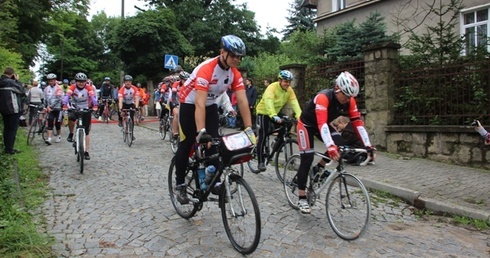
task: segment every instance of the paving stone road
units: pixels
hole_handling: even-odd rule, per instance
[[[172,154],[168,141],[161,141],[156,131],[143,126],[135,128],[135,140],[132,147],[128,147],[122,140],[120,129],[116,124],[104,124],[94,123],[92,129],[91,160],[86,162],[84,175],[80,174],[71,144],[65,141],[49,146],[39,143],[40,154],[39,159],[49,178],[50,195],[41,210],[46,218],[47,231],[57,239],[54,248],[59,257],[242,257],[231,245],[225,233],[217,203],[208,202],[196,216],[188,220],[179,217],[172,207],[167,191],[167,172]],[[337,237],[330,227],[326,218],[324,207],[315,206],[311,215],[302,215],[288,206],[282,188],[272,168],[260,175],[245,172],[245,179],[253,188],[259,202],[262,222],[262,232],[260,244],[251,257],[490,257],[490,239],[488,230],[482,232],[446,223],[444,218],[431,216],[427,219],[419,217],[412,207],[402,202],[389,200],[381,201],[372,194],[373,213],[371,224],[366,234],[359,240],[348,242]]]

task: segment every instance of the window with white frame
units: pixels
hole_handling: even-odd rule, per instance
[[[333,12],[338,11],[344,9],[346,4],[345,1],[346,0],[332,0],[332,10]]]
[[[481,46],[487,46],[487,50],[490,50],[488,39],[490,35],[490,25],[489,14],[490,8],[485,8],[487,9],[483,9],[466,12],[462,13],[462,30],[461,32],[466,39],[465,52],[467,55],[474,47]]]

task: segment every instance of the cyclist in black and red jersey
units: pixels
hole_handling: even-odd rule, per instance
[[[364,146],[372,149],[368,135],[360,116],[355,98],[359,92],[359,84],[355,77],[348,72],[343,72],[336,78],[336,83],[333,89],[326,89],[321,91],[306,105],[297,124],[298,143],[301,157],[301,163],[297,174],[298,192],[299,198],[298,207],[303,214],[310,214],[311,210],[307,201],[305,192],[309,171],[314,158],[314,136],[319,136],[327,148],[328,156],[334,160],[338,160],[340,157],[337,145],[343,145],[343,141],[341,135],[335,129],[331,127],[330,123],[341,114],[342,111],[347,112],[353,127]],[[316,171],[320,171],[317,166]]]

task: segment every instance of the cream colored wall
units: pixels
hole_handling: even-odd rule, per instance
[[[338,24],[353,20],[358,24],[363,22],[370,13],[377,11],[381,13],[385,17],[385,21],[387,25],[387,32],[389,35],[395,33],[400,33],[400,43],[402,46],[401,52],[405,54],[408,51],[402,47],[408,39],[408,33],[404,30],[407,28],[415,28],[414,30],[417,34],[421,34],[425,32],[425,26],[430,25],[435,25],[437,21],[433,15],[425,18],[427,11],[426,4],[434,2],[431,0],[372,0],[368,1],[358,0],[347,0],[347,8],[336,12],[331,12],[332,0],[319,0],[317,8],[317,17],[314,22],[317,22],[317,33],[322,34],[324,30],[333,27]],[[482,6],[490,4],[488,0],[464,0],[464,4],[466,9],[477,6]],[[460,33],[460,26],[455,27],[456,33]],[[424,24],[420,24],[424,19]],[[441,0],[447,2],[450,0]]]

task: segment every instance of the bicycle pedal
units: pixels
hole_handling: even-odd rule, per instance
[[[189,198],[189,201],[193,203],[194,204],[198,204],[199,203],[199,199],[197,198]]]

